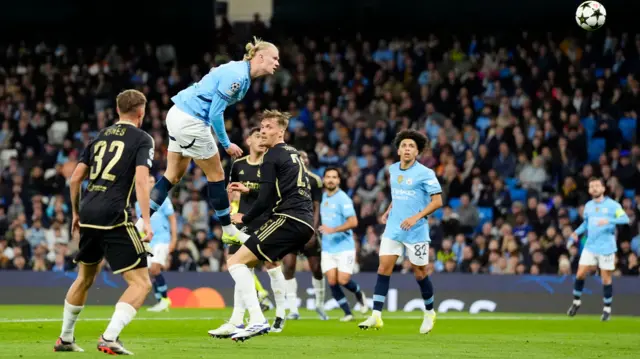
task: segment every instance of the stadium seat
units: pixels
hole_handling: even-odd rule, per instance
[[[476,123],[476,129],[477,129],[483,133],[490,125],[490,120],[489,118],[484,116],[481,116],[477,118]]]
[[[624,197],[627,198],[634,199],[636,192],[636,190],[634,189],[625,189],[624,192]]]
[[[588,141],[588,161],[591,163],[598,162],[600,155],[605,152],[606,148],[606,140],[601,138],[593,138]]]
[[[18,151],[15,149],[4,149],[0,154],[0,166],[1,164],[3,169],[7,166],[9,165],[10,159],[14,157],[18,157]]]
[[[618,126],[624,139],[628,142],[632,142],[636,134],[637,120],[633,118],[623,118],[619,120]]]
[[[484,224],[493,220],[493,208],[491,207],[478,207],[479,214],[480,220],[480,227]]]
[[[62,145],[67,135],[69,125],[67,121],[55,121],[51,126],[47,134],[48,138],[50,144],[58,145]]]
[[[581,119],[581,122],[587,134],[588,140],[592,137],[595,132],[596,128],[596,122],[593,118],[589,117]]]
[[[510,194],[512,202],[518,201],[522,202],[526,202],[527,198],[527,190],[523,189],[514,188],[510,189]]]
[[[433,212],[431,216],[436,219],[441,220],[443,217],[444,212],[442,208],[439,208],[439,209],[434,212]]]
[[[568,214],[570,221],[574,221],[577,220],[579,215],[577,209],[572,207],[569,207],[568,210]]]
[[[514,189],[517,187],[518,183],[518,179],[516,178],[509,177],[504,179],[505,184],[508,189]]]
[[[459,207],[460,207],[461,203],[460,198],[453,197],[455,198],[450,198],[448,203],[451,208],[455,210],[456,209]]]

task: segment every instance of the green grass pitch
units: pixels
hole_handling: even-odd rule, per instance
[[[309,358],[497,358],[640,358],[640,318],[613,316],[612,322],[602,323],[597,316],[579,316],[571,318],[561,315],[489,314],[472,315],[460,313],[439,314],[434,331],[428,335],[420,335],[421,313],[386,313],[384,329],[377,331],[361,331],[357,327],[360,318],[350,323],[339,323],[340,312],[331,312],[331,321],[318,321],[314,312],[303,311],[301,320],[287,322],[284,332],[255,338],[243,343],[209,338],[206,331],[218,327],[230,314],[230,310],[174,309],[168,313],[148,313],[143,309],[122,334],[121,338],[136,357],[157,359],[166,358],[282,358],[286,359]],[[106,356],[96,350],[97,339],[104,330],[114,307],[87,307],[81,315],[75,333],[78,344],[85,349],[85,353],[53,353],[52,347],[60,332],[62,306],[0,306],[0,358],[96,358]],[[275,312],[269,311],[267,315],[272,316]]]

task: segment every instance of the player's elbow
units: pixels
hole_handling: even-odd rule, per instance
[[[443,202],[441,193],[436,195],[434,195],[431,197],[431,201],[436,208],[434,209],[438,209],[442,207],[443,207]]]
[[[348,218],[347,224],[348,222],[349,229],[353,229],[357,227],[358,226],[358,222],[357,217],[353,216],[353,217]]]

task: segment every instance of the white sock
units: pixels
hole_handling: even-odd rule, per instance
[[[241,293],[237,285],[234,288],[234,305],[232,314],[229,323],[238,326],[243,324],[244,319],[244,315],[246,311],[242,298]]]
[[[255,283],[252,273],[246,265],[242,264],[236,264],[228,268],[228,270],[235,282],[235,286],[240,292],[241,297],[245,307],[249,311],[250,319],[250,323],[264,323],[266,320],[261,310],[256,290]]]
[[[233,236],[238,232],[239,232],[238,228],[235,225],[231,224],[230,225],[226,225],[222,226],[223,232],[229,235]]]
[[[73,342],[74,334],[75,324],[80,313],[83,310],[84,306],[76,306],[70,304],[65,300],[63,312],[63,319],[62,330],[60,336],[64,342]]]
[[[282,271],[281,265],[277,267],[268,270],[271,282],[271,288],[274,294],[276,309],[276,317],[283,318],[285,317],[286,294],[286,281]]]
[[[312,277],[312,285],[314,289],[315,297],[315,302],[316,308],[320,308],[320,309],[324,310],[325,296],[325,291],[324,276],[323,278],[319,280],[315,278]]]
[[[603,311],[609,313],[610,315],[611,311],[611,306],[604,306]]]
[[[372,311],[372,316],[379,318],[381,318],[381,311],[375,310]]]
[[[430,314],[435,314],[435,310],[434,309],[428,310],[425,309],[424,312]]]
[[[286,281],[286,298],[288,305],[290,313],[298,313],[297,298],[297,280],[294,278]]]
[[[103,335],[103,339],[110,341],[116,340],[125,326],[129,324],[136,315],[137,311],[134,307],[127,303],[123,302],[118,302],[115,307],[115,311],[109,324]]]
[[[573,302],[574,305],[581,306],[581,300],[579,299],[574,299]]]

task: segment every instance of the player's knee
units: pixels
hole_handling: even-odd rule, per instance
[[[285,279],[289,280],[294,278],[295,272],[295,267],[287,264],[283,263],[283,273],[285,277]]]
[[[392,274],[393,270],[393,265],[390,265],[386,263],[382,263],[382,261],[379,265],[377,273],[382,275],[386,275],[388,276]]]
[[[337,278],[334,276],[328,276],[327,278],[327,282],[329,286],[334,286],[338,284]]]
[[[415,267],[414,270],[414,275],[416,279],[416,280],[420,281],[426,278],[428,275],[426,266],[422,267]]]
[[[350,280],[350,276],[338,276],[338,282],[341,286],[345,286]]]

